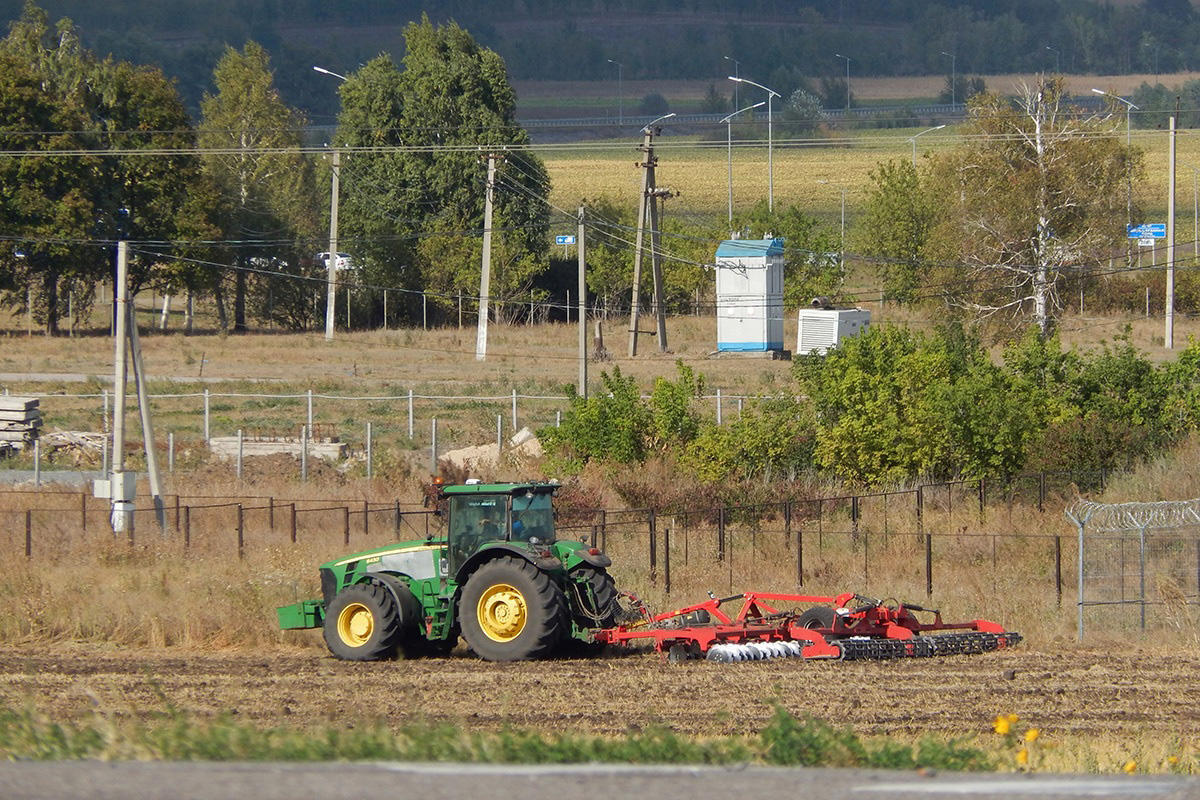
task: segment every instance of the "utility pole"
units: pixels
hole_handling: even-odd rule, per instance
[[[1169,187],[1167,231],[1167,250],[1165,312],[1165,326],[1164,343],[1167,350],[1173,349],[1175,276],[1174,272],[1175,262],[1176,151],[1176,119],[1179,109],[1177,100],[1176,113],[1170,118],[1169,135],[1170,140],[1169,153]]]
[[[161,488],[161,478],[154,441],[152,421],[139,336],[135,319],[130,319],[128,328],[135,384],[138,400],[148,476],[157,521],[162,532],[166,533],[166,521],[165,508]]]
[[[578,269],[578,324],[579,328],[578,337],[579,363],[578,395],[586,400],[588,392],[587,387],[588,377],[587,354],[587,346],[586,281],[585,228],[585,207],[580,205],[578,213],[578,233],[577,237]]]
[[[644,156],[642,162],[638,164],[643,170],[642,192],[639,199],[638,224],[636,236],[633,281],[631,295],[630,337],[628,355],[632,357],[637,356],[642,258],[647,206],[650,201],[650,195],[655,186],[655,173],[656,159],[653,153],[654,130],[650,125],[643,129],[644,139],[640,149]]]
[[[325,341],[332,341],[334,337],[336,302],[336,277],[338,242],[338,211],[340,188],[340,152],[335,149],[331,157],[331,199],[329,249],[327,264],[327,301],[325,327]]]
[[[126,240],[118,241],[117,252],[117,270],[115,288],[115,307],[114,401],[113,414],[113,467],[109,483],[109,495],[111,499],[111,525],[114,532],[121,532],[127,530],[134,511],[132,483],[125,474],[125,419],[127,372],[127,326],[129,319],[128,307],[127,272],[128,251]]]
[[[480,291],[477,333],[476,354],[476,361],[486,361],[488,329],[490,278],[491,238],[496,162],[497,156],[490,152],[487,157],[487,174],[485,194],[485,202]]]
[[[651,237],[651,262],[652,268],[654,313],[656,317],[656,332],[660,352],[666,352],[668,347],[665,320],[665,310],[663,276],[662,272],[659,204],[670,195],[670,189],[661,189],[653,188],[649,200],[649,206]]]

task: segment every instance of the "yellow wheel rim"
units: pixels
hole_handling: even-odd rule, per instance
[[[370,609],[360,603],[350,603],[339,613],[337,621],[337,629],[340,639],[347,645],[353,647],[360,647],[365,645],[371,637],[375,624],[374,617]]]
[[[493,641],[505,643],[511,641],[520,635],[528,622],[528,609],[522,593],[513,586],[506,584],[495,584],[484,591],[478,602],[477,609],[477,618],[484,634]]]

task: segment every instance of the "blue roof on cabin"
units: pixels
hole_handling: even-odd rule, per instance
[[[745,239],[735,240],[725,240],[720,243],[716,251],[716,258],[761,258],[771,255],[782,255],[784,239],[780,238],[749,240]]]

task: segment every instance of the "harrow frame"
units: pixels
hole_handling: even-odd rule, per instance
[[[710,592],[708,600],[661,614],[650,614],[636,598],[630,598],[643,612],[642,620],[594,632],[595,642],[621,646],[649,643],[673,662],[706,657],[712,660],[744,660],[734,655],[745,651],[751,659],[788,655],[811,659],[871,659],[979,653],[1010,647],[1021,640],[1020,634],[1006,631],[997,623],[981,619],[957,623],[943,622],[940,610],[904,603],[889,604],[850,592],[832,596],[787,594],[749,591],[720,599]],[[728,648],[721,649],[719,645],[781,645],[786,647]],[[934,615],[932,622],[920,622],[914,612]],[[737,610],[727,614],[723,607],[741,600]]]

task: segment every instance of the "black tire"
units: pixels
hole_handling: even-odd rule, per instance
[[[617,600],[618,594],[613,578],[604,570],[589,566],[581,566],[571,573],[572,582],[568,589],[568,600],[575,623],[582,628],[610,628],[615,626],[621,610]],[[582,576],[586,581],[578,581]]]
[[[393,658],[404,631],[395,601],[388,589],[378,584],[360,584],[347,587],[337,594],[326,609],[323,633],[330,652],[338,659],[356,661],[368,661]]]
[[[834,622],[834,609],[827,607],[814,607],[806,611],[799,617],[798,622],[799,627],[806,629],[832,629]]]
[[[484,564],[468,579],[460,598],[458,615],[463,637],[474,654],[488,661],[511,661],[543,658],[553,652],[563,637],[564,601],[562,591],[547,575],[525,560],[506,556]]]

